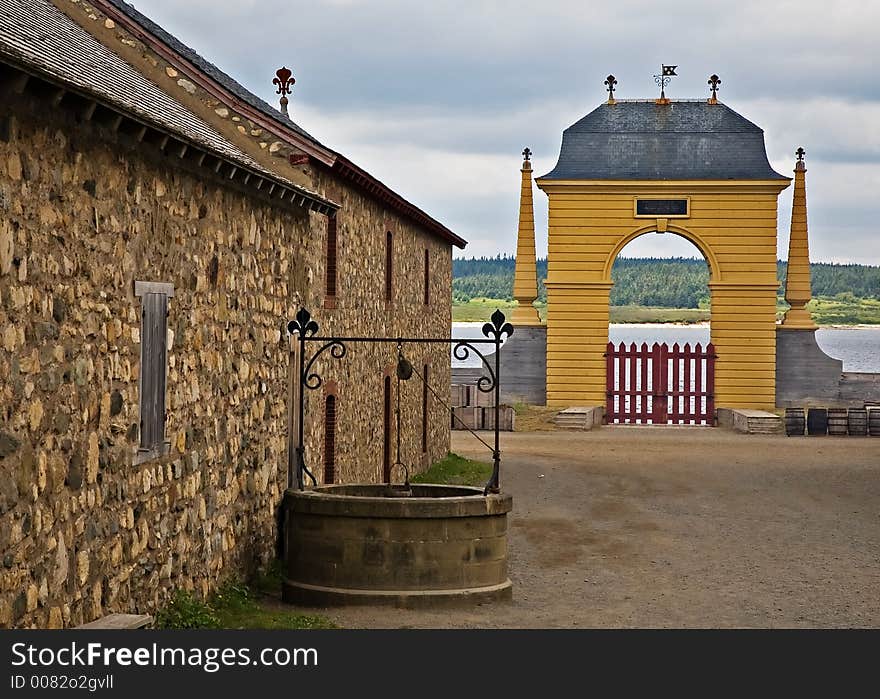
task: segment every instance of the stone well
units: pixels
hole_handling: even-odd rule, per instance
[[[388,604],[400,606],[430,606],[511,598],[512,587],[508,577],[507,514],[512,508],[512,496],[503,494],[484,496],[481,489],[461,486],[413,484],[410,497],[389,497],[385,485],[325,485],[307,491],[287,490],[284,499],[285,554],[284,601],[306,605]]]

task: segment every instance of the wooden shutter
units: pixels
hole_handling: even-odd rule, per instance
[[[166,392],[167,341],[167,324],[168,294],[157,292],[146,292],[141,294],[142,301],[141,350],[140,388],[140,448],[146,450],[152,450],[163,445],[164,439]]]
[[[336,397],[333,395],[329,395],[325,398],[324,433],[324,473],[323,482],[326,484],[332,484],[335,480],[335,456],[336,426]]]
[[[335,297],[337,292],[337,221],[336,216],[328,216],[327,223],[327,239],[326,262],[326,287],[325,291],[327,297]]]
[[[430,275],[429,250],[426,248],[424,252],[424,304],[429,306],[430,300]]]
[[[429,365],[425,363],[423,367],[422,396],[422,453],[428,452],[428,393],[429,371]]]
[[[383,384],[384,385],[383,416],[383,482],[390,483],[391,477],[391,380],[389,376],[385,376]]]
[[[389,230],[386,234],[386,251],[385,274],[385,297],[386,301],[391,301],[393,293],[393,238],[392,234]]]

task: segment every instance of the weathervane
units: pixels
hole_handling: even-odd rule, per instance
[[[530,157],[532,153],[532,152],[527,146],[522,152],[523,157],[526,162],[530,161]]]
[[[608,104],[615,104],[614,94],[615,88],[618,82],[613,74],[609,74],[604,82],[604,83],[609,94]]]
[[[721,80],[717,74],[712,74],[708,80],[708,84],[710,87],[712,94],[711,98],[709,100],[709,104],[717,104],[717,91],[721,83]]]
[[[799,147],[796,151],[797,160],[799,161],[803,161],[806,152],[803,147]]]
[[[281,95],[280,102],[281,110],[284,115],[288,115],[288,108],[287,110],[288,100],[286,95],[290,93],[295,80],[292,76],[292,72],[284,66],[276,71],[276,78],[273,79],[273,84],[278,85],[276,93]]]
[[[655,81],[661,88],[661,93],[659,103],[666,103],[668,102],[665,95],[665,87],[669,85],[672,76],[677,76],[675,70],[678,66],[674,65],[667,65],[661,64],[661,73],[653,76]]]

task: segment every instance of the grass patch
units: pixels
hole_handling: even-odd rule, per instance
[[[812,299],[807,306],[817,324],[825,325],[880,324],[880,300],[874,299],[861,299],[855,298],[850,294],[840,294],[836,297],[820,297]]]
[[[807,307],[818,325],[837,325],[880,324],[880,300],[870,299],[850,298],[851,294],[840,294],[836,297],[818,297],[811,300]],[[710,310],[706,308],[672,308],[633,306],[610,306],[610,323],[667,323],[690,324],[710,321]],[[516,302],[502,299],[475,298],[466,303],[453,304],[452,309],[452,322],[464,322],[487,321],[497,307],[510,316],[510,310],[516,306]],[[781,297],[777,301],[777,318],[781,319],[788,306]],[[535,304],[542,321],[546,320],[546,304],[539,302]]]
[[[670,308],[635,306],[610,306],[610,323],[668,323],[689,324],[707,322],[711,318],[709,309],[687,308]]]
[[[610,323],[682,323],[687,324],[709,321],[709,309],[668,308],[633,306],[611,306],[610,311]],[[516,307],[516,302],[502,299],[474,298],[465,303],[452,304],[452,322],[467,322],[488,321],[491,315],[497,309],[501,309],[508,317],[512,308]],[[546,302],[536,302],[535,306],[542,321],[546,321]]]
[[[488,322],[492,313],[498,308],[507,315],[509,315],[509,310],[516,306],[516,302],[502,299],[478,298],[474,298],[466,303],[454,304],[452,308],[452,318],[453,322],[475,322],[477,321]]]
[[[299,614],[279,605],[259,591],[260,587],[276,595],[280,585],[280,567],[258,577],[255,581],[256,591],[247,585],[231,582],[225,584],[206,601],[199,600],[187,591],[177,590],[168,605],[156,613],[156,627],[167,629],[269,629],[273,630],[296,629],[322,629],[335,628],[334,624],[325,618]]]
[[[451,452],[447,456],[436,462],[425,472],[417,475],[410,479],[412,483],[422,483],[456,485],[483,486],[491,476],[492,470],[491,464],[467,459]]]

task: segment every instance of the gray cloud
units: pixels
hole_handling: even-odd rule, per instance
[[[673,97],[707,96],[706,76],[715,71],[722,77],[721,99],[765,130],[769,157],[778,171],[790,175],[795,147],[808,149],[808,192],[813,259],[853,259],[880,264],[880,232],[875,229],[873,209],[880,161],[880,82],[875,78],[876,27],[880,25],[880,4],[872,0],[781,2],[753,0],[707,3],[703,0],[585,2],[570,0],[551,2],[474,0],[416,4],[402,0],[221,1],[137,0],[138,8],[273,104],[271,77],[282,63],[293,69],[297,80],[291,104],[293,116],[309,131],[365,168],[472,242],[465,255],[514,251],[520,151],[525,144],[533,148],[536,174],[543,174],[554,166],[563,129],[605,100],[604,77],[611,71],[618,77],[620,97],[648,97],[657,93],[652,77],[661,62],[679,64],[679,76],[667,92]],[[540,254],[546,249],[546,197],[534,190]],[[780,254],[785,257],[791,189],[780,196]],[[646,250],[664,241],[651,240]]]

